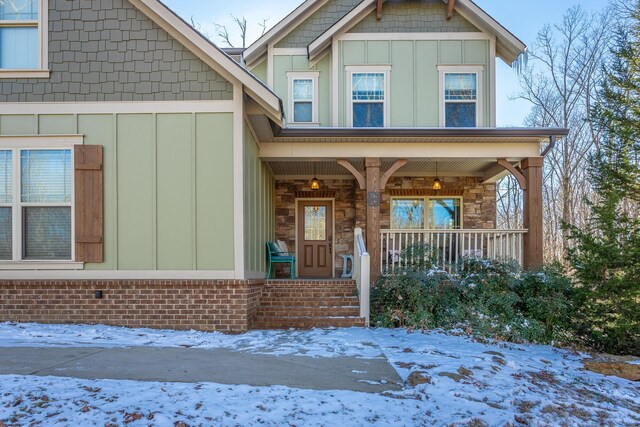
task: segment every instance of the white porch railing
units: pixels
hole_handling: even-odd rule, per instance
[[[353,277],[356,282],[358,292],[360,307],[360,317],[365,318],[365,323],[368,328],[370,321],[370,257],[366,250],[361,228],[355,228],[354,235],[354,243],[355,248],[354,253],[354,272]]]
[[[523,237],[527,230],[495,230],[472,229],[430,230],[381,230],[381,273],[390,272],[407,266],[410,260],[403,258],[402,254],[407,247],[420,244],[427,244],[438,251],[437,262],[439,267],[447,271],[451,270],[452,266],[464,257],[475,257],[483,259],[514,260],[522,267],[523,261]]]

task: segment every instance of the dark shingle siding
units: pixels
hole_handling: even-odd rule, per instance
[[[0,102],[74,102],[97,101],[155,101],[178,100],[230,100],[233,96],[233,85],[222,77],[125,0],[49,0],[49,67],[51,74],[50,79],[0,79]]]

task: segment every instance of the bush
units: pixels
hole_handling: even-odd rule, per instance
[[[563,274],[560,267],[553,266],[539,272],[520,272],[518,266],[512,263],[464,258],[455,268],[456,273],[450,273],[432,268],[434,263],[425,262],[431,269],[417,268],[418,263],[408,263],[409,267],[381,277],[372,290],[372,324],[385,327],[412,327],[424,329],[460,329],[469,334],[518,342],[549,343],[553,341],[568,342],[571,338],[571,325],[570,321],[572,290],[570,282]],[[431,249],[418,250],[412,247],[410,254],[434,254]]]

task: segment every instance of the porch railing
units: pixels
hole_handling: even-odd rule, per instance
[[[356,282],[358,292],[360,308],[360,317],[365,318],[366,327],[370,325],[370,257],[366,250],[366,248],[361,228],[355,228],[354,233],[355,250],[354,253],[354,272],[353,277]]]
[[[426,229],[422,230],[381,230],[381,273],[392,272],[397,269],[406,267],[411,261],[402,255],[407,247],[422,244],[427,244],[435,250],[437,266],[449,272],[458,261],[465,257],[474,257],[483,259],[510,260],[516,261],[521,267],[523,263],[523,237],[527,230],[499,230],[471,229],[431,230]]]

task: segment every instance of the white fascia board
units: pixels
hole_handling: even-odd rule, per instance
[[[509,65],[516,60],[519,54],[526,52],[527,48],[525,44],[496,20],[479,7],[471,0],[457,0],[455,4],[455,10],[463,17],[480,29],[496,37],[497,41],[498,55],[503,61]],[[446,4],[447,0],[443,0]],[[503,44],[504,49],[501,48]]]
[[[339,33],[347,31],[369,14],[375,7],[377,2],[376,0],[364,0],[331,27],[323,33],[310,44],[308,48],[309,59],[312,60],[318,55],[324,52],[324,51],[331,43],[334,36]]]
[[[235,85],[241,84],[254,99],[262,106],[272,111],[280,111],[281,102],[278,97],[247,70],[209,41],[170,9],[157,0],[129,0],[133,5],[206,63]]]
[[[262,56],[266,53],[269,44],[275,44],[295,28],[296,24],[307,18],[325,4],[329,0],[307,0],[289,14],[244,51],[243,56],[244,60],[247,65],[252,65]]]

